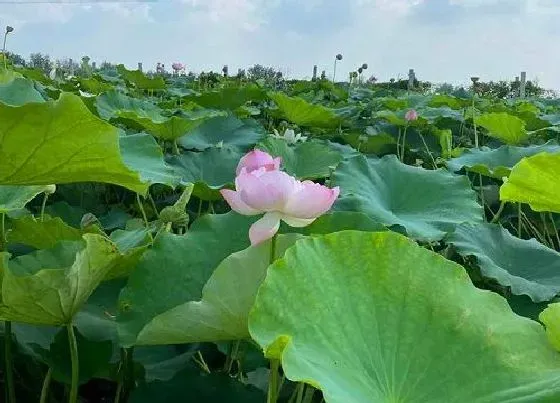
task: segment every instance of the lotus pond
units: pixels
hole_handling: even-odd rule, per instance
[[[113,74],[96,73],[87,78],[51,79],[31,69],[0,70],[0,318],[2,387],[6,402],[126,402],[437,403],[560,402],[560,236],[560,100],[550,99],[495,99],[382,91],[373,86],[294,81],[275,87],[230,77],[209,88],[189,79],[152,77],[120,67]]]

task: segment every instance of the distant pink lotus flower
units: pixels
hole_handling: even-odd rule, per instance
[[[330,209],[340,192],[339,187],[331,188],[307,180],[302,182],[284,172],[274,169],[267,165],[250,171],[244,166],[235,180],[236,190],[222,189],[221,194],[233,210],[241,214],[251,216],[265,213],[263,217],[254,223],[249,230],[249,237],[252,245],[256,245],[274,236],[278,231],[281,220],[293,227],[304,227],[309,225],[316,219]]]
[[[405,120],[408,121],[408,122],[417,120],[419,116],[417,111],[413,109],[412,109],[408,111],[407,112],[405,115]]]
[[[245,168],[248,174],[261,168],[264,168],[268,171],[279,170],[282,160],[281,156],[274,158],[269,154],[260,150],[255,149],[244,156],[240,160],[236,170],[236,175],[240,174],[243,168]]]
[[[177,63],[177,62],[172,64],[172,69],[178,71],[183,69],[184,67],[182,63]]]

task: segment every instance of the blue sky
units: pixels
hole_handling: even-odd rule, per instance
[[[530,79],[537,78],[544,87],[560,89],[560,53],[557,45],[560,41],[560,0],[219,0],[163,0],[141,3],[119,2],[102,3],[73,1],[81,4],[63,4],[54,0],[47,3],[17,4],[19,0],[0,0],[0,24],[14,26],[16,30],[9,38],[8,49],[27,56],[32,52],[46,52],[57,58],[71,57],[77,59],[86,54],[96,61],[121,62],[132,68],[141,60],[147,70],[160,60],[168,66],[178,60],[194,71],[218,69],[228,63],[231,71],[257,63],[273,66],[292,77],[311,76],[313,63],[331,74],[334,57],[338,52],[345,55],[337,70],[341,76],[365,62],[370,66],[368,72],[382,79],[405,77],[409,68],[414,68],[419,78],[436,82],[467,83],[470,76],[477,75],[485,79],[513,78],[525,69]]]

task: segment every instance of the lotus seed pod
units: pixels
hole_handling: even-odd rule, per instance
[[[14,28],[10,26],[7,26],[6,29],[6,33],[10,33],[14,31]]]
[[[359,74],[362,74],[363,70],[363,69],[361,66],[358,70]]]
[[[368,68],[368,64],[366,63],[365,62],[362,66],[362,69],[365,70]]]
[[[337,54],[336,57],[336,59],[340,61],[340,60],[344,59],[343,58],[342,54]]]
[[[56,191],[56,185],[52,184],[53,185],[47,185],[44,191],[45,194],[47,195],[51,195],[55,193]]]

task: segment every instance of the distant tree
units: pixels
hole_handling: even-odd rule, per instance
[[[30,67],[42,70],[47,76],[53,68],[53,63],[50,58],[50,56],[46,54],[37,53],[33,53],[30,55],[30,59],[29,63]]]
[[[72,59],[67,58],[62,60],[57,60],[57,67],[64,76],[73,75],[75,75],[79,73],[80,68],[80,64],[79,64],[75,61]]]
[[[9,63],[13,65],[20,65],[26,67],[27,63],[24,57],[18,54],[17,54],[10,52],[6,52],[7,58]]]
[[[267,82],[274,81],[277,76],[277,72],[274,68],[270,67],[265,67],[259,64],[256,64],[247,70],[247,78],[250,80],[264,80]]]

